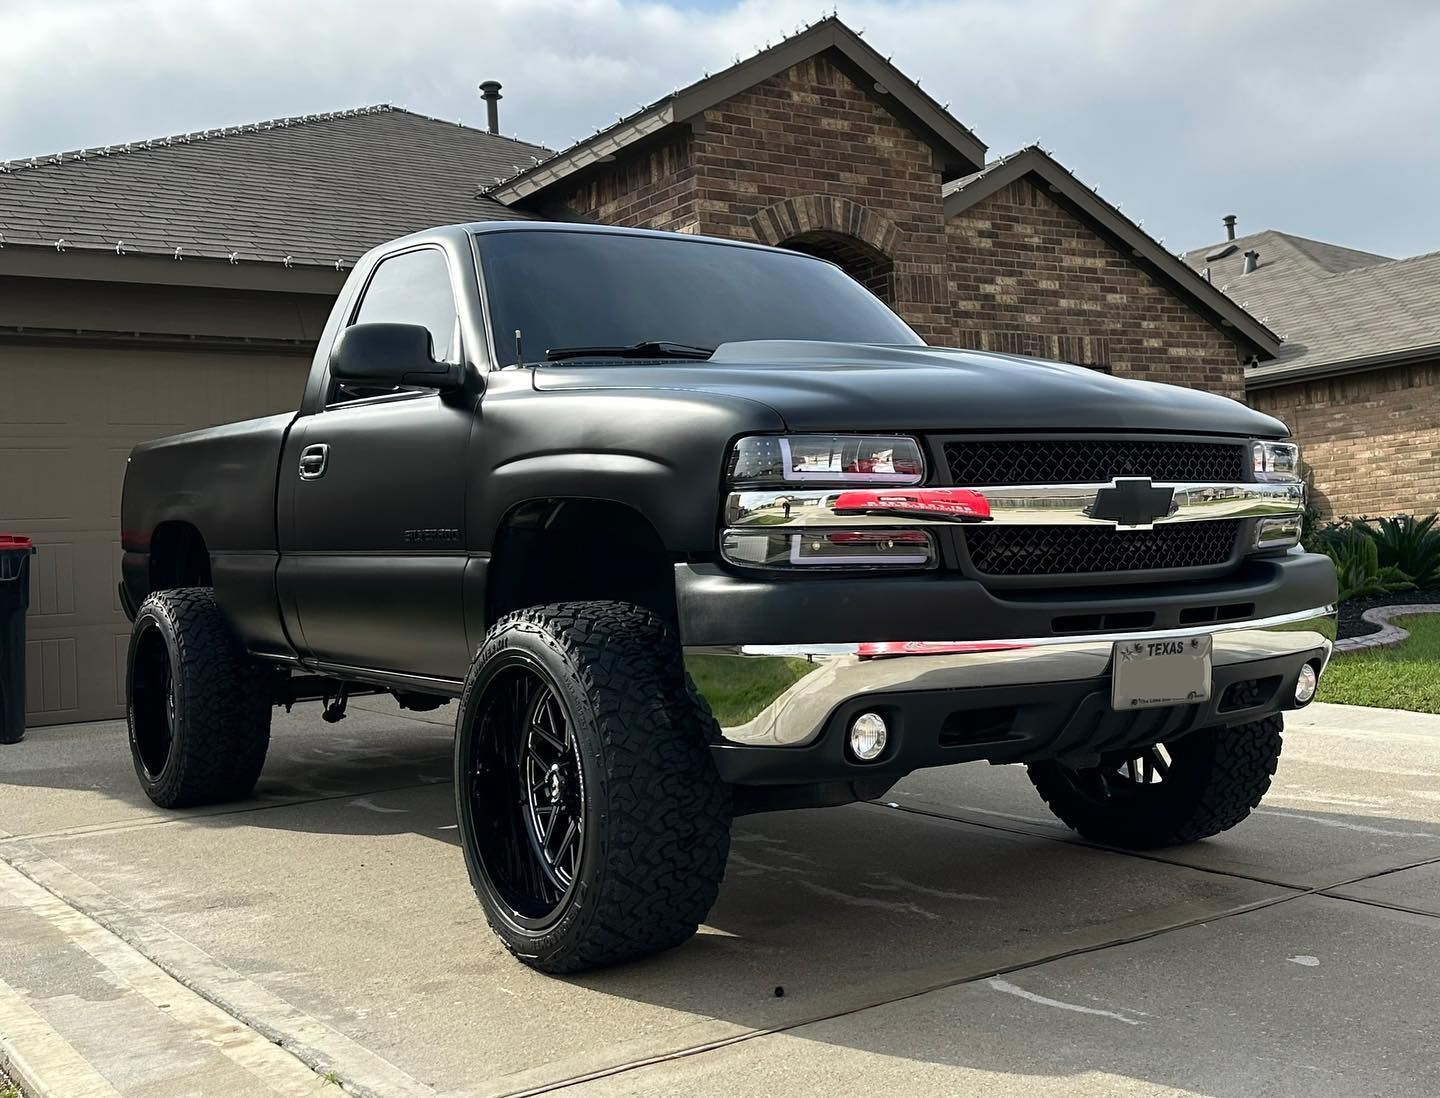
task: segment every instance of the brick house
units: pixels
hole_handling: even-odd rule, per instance
[[[1275,359],[1246,370],[1245,382],[1249,403],[1285,421],[1303,445],[1305,462],[1314,470],[1315,499],[1329,516],[1427,514],[1440,508],[1440,252],[1400,260],[1273,231],[1233,238],[1233,219],[1227,217],[1231,238],[1187,254],[1184,259],[1249,311],[1282,334],[1284,341]]]
[[[833,17],[660,100],[563,152],[383,106],[42,157],[0,165],[0,458],[0,528],[32,533],[40,547],[33,579],[28,692],[33,723],[117,716],[128,630],[116,598],[119,493],[126,453],[138,440],[295,407],[328,306],[360,253],[390,237],[438,223],[547,216],[710,234],[782,245],[832,259],[888,302],[930,342],[1062,359],[1115,373],[1242,395],[1246,362],[1270,360],[1282,350],[1277,336],[1037,147],[991,161],[976,135]]]

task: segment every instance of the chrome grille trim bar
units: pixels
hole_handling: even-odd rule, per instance
[[[908,509],[902,505],[860,512],[838,510],[836,504],[843,490],[832,486],[822,489],[788,487],[731,492],[724,506],[726,527],[925,526],[972,522],[961,515]],[[935,501],[981,495],[988,504],[992,523],[1011,525],[1086,525],[1115,528],[1119,524],[1107,519],[1090,517],[1099,492],[1117,485],[1106,483],[919,489]],[[1170,514],[1154,518],[1153,525],[1299,514],[1304,508],[1304,484],[1294,482],[1226,483],[1152,482],[1153,489],[1173,489]],[[1146,529],[1148,525],[1118,527],[1122,529]],[[916,489],[897,489],[897,497]]]

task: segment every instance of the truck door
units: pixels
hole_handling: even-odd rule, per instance
[[[474,418],[473,400],[426,390],[361,391],[327,382],[323,410],[302,418],[291,431],[280,469],[282,509],[288,495],[290,515],[280,514],[280,590],[298,620],[303,650],[323,662],[430,677],[464,679],[467,657],[461,583],[467,548],[464,507],[468,447]],[[430,329],[436,360],[464,361],[451,276],[444,250],[429,245],[388,256],[377,265],[348,321],[419,323]]]

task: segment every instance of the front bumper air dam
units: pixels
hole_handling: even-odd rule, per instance
[[[1171,739],[1197,728],[1244,723],[1294,706],[1295,679],[1306,662],[1322,672],[1330,656],[1335,629],[1334,607],[1326,605],[1261,619],[1166,630],[978,641],[871,644],[788,644],[686,649],[687,665],[722,722],[722,739],[711,748],[722,778],[737,785],[776,785],[892,778],[921,768],[978,760],[1005,763],[1051,758],[1079,758]],[[1206,702],[1117,712],[1110,705],[1110,664],[1115,641],[1193,636],[1200,632],[1213,635],[1212,693]],[[845,753],[846,732],[856,716],[865,711],[879,712],[889,727],[889,742],[879,760],[860,764]]]

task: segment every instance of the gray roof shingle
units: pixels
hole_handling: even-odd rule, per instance
[[[1273,231],[1267,231],[1188,252],[1184,259],[1198,270],[1209,269],[1211,282],[1283,335],[1286,339],[1276,360],[1248,372],[1250,380],[1292,376],[1350,361],[1368,360],[1440,344],[1440,252],[1399,260]],[[1249,274],[1242,273],[1245,251],[1258,251],[1258,267]],[[1228,254],[1208,260],[1222,249]]]
[[[477,193],[485,182],[550,153],[546,148],[385,105],[276,121],[5,163],[0,173],[0,243],[103,250],[192,256],[315,265],[349,265],[372,246],[399,235],[440,224],[527,217]]]

